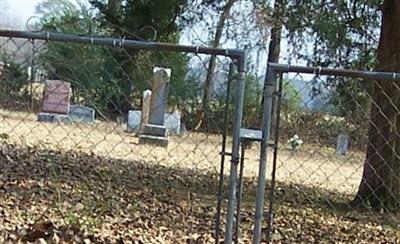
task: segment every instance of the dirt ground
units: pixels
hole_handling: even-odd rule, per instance
[[[100,122],[93,124],[79,124],[71,125],[44,123],[37,122],[35,113],[13,112],[5,110],[0,110],[0,132],[8,135],[11,142],[23,145],[39,145],[54,149],[61,148],[66,151],[71,150],[88,153],[92,153],[99,156],[119,159],[150,162],[162,165],[175,165],[183,168],[208,170],[218,172],[220,163],[221,137],[216,135],[209,135],[201,133],[187,133],[182,136],[172,136],[167,149],[144,145],[139,145],[137,137],[125,131],[126,127],[112,122]],[[305,145],[305,148],[295,152],[285,149],[287,145],[282,145],[278,155],[277,166],[277,181],[298,183],[308,186],[315,186],[330,190],[339,191],[343,193],[354,194],[360,181],[362,172],[363,154],[359,152],[351,152],[346,156],[337,156],[332,148],[320,147],[313,145]],[[259,159],[259,144],[254,144],[252,148],[247,150],[244,171],[245,177],[255,177],[258,171]],[[272,167],[272,153],[269,151],[267,175],[270,179],[270,174]],[[226,174],[229,170],[229,163],[226,163]],[[231,143],[228,143],[227,150],[231,151]]]
[[[171,137],[168,149],[137,144],[139,138],[125,132],[125,127],[109,122],[69,125],[36,122],[36,115],[31,113],[0,110],[0,204],[0,243],[214,243],[214,235],[218,173],[220,161],[221,140],[219,136],[194,133]],[[318,148],[314,145],[305,145],[303,149],[293,152],[283,146],[278,157],[277,185],[273,237],[273,243],[399,243],[400,233],[397,228],[398,215],[387,213],[348,209],[337,199],[347,201],[355,191],[361,176],[363,154],[355,151],[344,157],[335,156],[332,148]],[[242,243],[251,243],[252,227],[254,216],[255,177],[258,169],[258,144],[246,151],[244,192],[241,239]],[[224,233],[225,210],[222,214],[221,237]],[[271,171],[271,152],[269,152],[268,177]],[[266,220],[262,229],[264,242],[266,237]],[[226,208],[226,198],[222,205]],[[229,170],[228,162],[225,171]]]

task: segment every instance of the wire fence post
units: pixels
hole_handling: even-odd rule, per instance
[[[223,197],[224,172],[225,164],[225,157],[227,156],[226,151],[227,127],[225,127],[223,131],[222,140],[222,147],[221,158],[220,169],[217,202],[216,225],[215,228],[215,243],[219,243],[220,235],[220,227],[221,213]],[[226,96],[224,112],[224,122],[225,126],[228,122],[229,104],[230,97],[231,83],[234,78],[234,64],[235,63],[231,62],[229,68],[228,78],[227,83]]]
[[[273,206],[275,197],[276,175],[277,166],[278,148],[280,132],[280,125],[281,107],[282,103],[283,81],[283,77],[281,72],[279,75],[278,89],[276,98],[275,98],[277,102],[275,111],[276,111],[275,115],[274,134],[274,142],[273,159],[272,163],[271,182],[271,186],[269,198],[267,230],[267,234],[266,243],[270,243],[272,235],[272,231],[273,213]]]
[[[225,244],[231,244],[233,239],[233,224],[235,211],[236,201],[237,178],[239,158],[240,136],[240,131],[242,122],[244,97],[245,79],[244,63],[242,59],[241,65],[238,65],[239,72],[238,74],[236,96],[235,116],[234,120],[233,137],[232,153],[230,173],[229,180],[228,205],[226,221]]]
[[[260,161],[258,178],[256,198],[255,220],[253,234],[253,243],[256,244],[260,243],[261,237],[261,230],[263,218],[264,206],[264,202],[266,179],[266,170],[267,156],[268,146],[270,134],[272,106],[274,89],[276,86],[276,74],[274,69],[269,66],[268,70],[265,89],[264,94],[263,115],[262,128],[262,138],[260,156]]]

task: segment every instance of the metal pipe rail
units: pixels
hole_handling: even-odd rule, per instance
[[[244,50],[234,49],[228,49],[193,46],[182,45],[166,43],[140,41],[121,38],[100,37],[94,36],[84,36],[67,34],[48,32],[34,32],[24,31],[4,30],[0,30],[0,37],[6,37],[21,38],[60,42],[81,43],[110,46],[116,47],[137,49],[158,51],[175,52],[194,53],[224,56],[229,57],[236,61],[236,64],[238,68],[238,72],[245,72],[245,59],[246,54]]]
[[[325,76],[336,76],[366,79],[384,81],[400,81],[400,73],[392,72],[366,71],[359,71],[351,70],[316,67],[295,66],[270,62],[268,62],[267,73],[265,85],[263,111],[263,140],[261,145],[259,173],[257,189],[255,217],[253,235],[253,243],[256,244],[260,243],[261,239],[261,229],[264,212],[264,201],[266,180],[265,170],[266,172],[267,156],[268,150],[270,146],[267,143],[270,136],[273,96],[276,91],[277,77],[282,75],[284,73],[288,73],[311,74],[316,76],[320,75]],[[269,243],[271,237],[272,221],[273,216],[272,215],[273,208],[275,180],[277,153],[277,148],[275,148],[273,158],[273,167],[271,183],[271,192],[269,201],[268,218],[267,243]],[[278,105],[276,119],[276,132],[279,133],[279,125],[280,101],[278,101]],[[280,82],[279,89],[282,90],[282,78],[280,78]],[[277,143],[278,133],[275,137],[275,142]],[[277,93],[280,94],[281,90]]]
[[[268,63],[268,67],[272,69],[277,73],[300,73],[320,75],[336,76],[340,76],[358,78],[363,78],[368,79],[400,81],[400,73],[392,72],[365,71],[359,71],[342,69],[338,69],[317,67],[311,67],[297,66],[284,64],[272,63]]]
[[[7,30],[0,30],[0,37],[18,38],[71,43],[77,43],[108,46],[124,48],[128,48],[152,51],[177,52],[200,54],[217,55],[231,58],[236,64],[238,71],[235,105],[236,109],[234,117],[234,126],[232,136],[233,140],[231,158],[231,166],[229,180],[228,206],[227,209],[225,238],[224,243],[231,244],[233,237],[233,228],[236,190],[237,186],[237,175],[239,159],[240,137],[240,130],[242,123],[244,96],[246,64],[246,51],[237,49],[228,49],[192,46],[164,43],[140,41],[136,40],[130,40],[122,38],[116,38],[89,36],[85,36],[48,32],[34,32]]]

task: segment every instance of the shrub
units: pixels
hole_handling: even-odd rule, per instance
[[[2,97],[20,97],[26,94],[27,91],[25,91],[21,88],[28,84],[28,75],[26,71],[22,65],[14,61],[3,58],[3,62],[4,64],[3,69],[0,74],[0,90]]]

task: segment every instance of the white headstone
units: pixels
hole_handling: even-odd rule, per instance
[[[72,122],[82,122],[93,123],[95,120],[95,110],[92,108],[84,106],[78,105],[71,105],[70,107],[69,114],[68,114]]]
[[[346,155],[348,151],[349,145],[349,139],[348,135],[344,134],[340,134],[337,139],[337,141],[336,154],[341,155]]]
[[[128,127],[128,132],[139,132],[140,128],[141,116],[141,111],[137,110],[130,110],[128,113],[127,125]]]
[[[140,131],[142,132],[144,127],[148,124],[149,118],[150,108],[151,98],[151,94],[152,94],[151,90],[145,90],[143,93],[142,104],[141,123],[140,127]]]
[[[165,126],[170,133],[175,135],[179,135],[181,133],[180,128],[181,130],[181,118],[180,114],[176,111],[171,114],[165,114]]]
[[[167,113],[164,115],[165,121],[165,126],[167,130],[170,134],[177,135],[181,135],[179,134],[185,133],[185,130],[182,130],[181,115],[177,112],[175,112],[171,114]],[[142,116],[141,117],[142,112],[138,110],[130,110],[128,114],[128,132],[135,133],[141,132],[140,131],[141,120]]]

